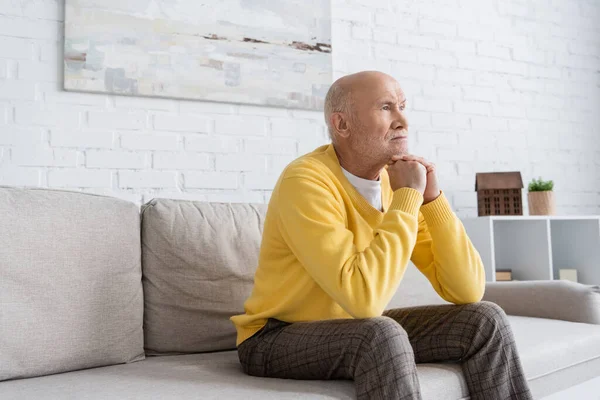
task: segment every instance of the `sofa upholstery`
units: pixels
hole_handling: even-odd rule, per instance
[[[143,283],[145,299],[144,318],[145,348],[148,355],[182,354],[208,351],[236,349],[236,329],[229,320],[230,316],[243,310],[243,303],[251,291],[266,209],[265,205],[238,204],[234,205],[165,199],[151,200],[142,207],[142,253],[144,269]]]
[[[139,215],[138,208],[132,203],[107,197],[60,191],[8,188],[0,188],[0,380],[29,377],[99,366],[136,361],[144,358],[142,320],[143,307]]]
[[[3,367],[13,378],[0,383],[0,399],[224,399],[228,398],[267,399],[307,398],[332,399],[354,399],[353,384],[348,381],[303,381],[254,378],[243,374],[235,351],[230,350],[235,340],[235,331],[229,317],[242,311],[243,302],[251,288],[266,205],[211,203],[162,199],[154,199],[142,207],[140,220],[135,217],[138,210],[131,204],[113,198],[42,190],[51,202],[34,200],[38,194],[34,191],[0,188],[0,211],[15,215],[7,221],[0,220],[0,237],[9,241],[10,250],[0,250],[0,274],[11,264],[10,287],[16,298],[0,294],[0,316],[9,315],[11,323],[20,323],[16,305],[24,309],[28,304],[26,285],[41,293],[41,285],[55,286],[44,298],[56,315],[66,315],[74,309],[79,319],[65,330],[39,313],[29,320],[30,328],[54,338],[72,328],[84,338],[97,341],[96,331],[107,333],[105,322],[115,323],[109,311],[116,312],[114,302],[123,307],[130,305],[126,300],[106,298],[106,282],[131,291],[130,298],[143,284],[145,305],[131,320],[139,324],[143,315],[146,352],[117,359],[104,358],[104,363],[66,363],[53,375],[43,369],[36,369],[37,361],[29,356],[22,343],[11,353],[21,357],[20,362]],[[568,308],[556,313],[560,299],[546,307],[533,303],[549,296],[563,296],[565,304],[574,304],[570,296],[575,296],[583,307],[593,308],[599,294],[592,288],[577,285],[558,292],[541,282],[532,289],[519,291],[518,302],[508,303],[514,313],[528,316],[509,316],[526,375],[536,399],[600,375],[600,325],[569,321]],[[468,399],[468,393],[459,363],[419,364],[418,373],[424,399],[447,400]],[[410,265],[388,308],[432,304],[446,304],[414,266]],[[97,358],[112,351],[124,351],[124,344],[115,342],[113,335],[108,344],[102,342],[96,347],[60,347],[66,355]],[[143,275],[135,275],[139,286],[120,282],[134,269],[133,243],[141,250]],[[41,264],[42,256],[28,255],[37,242],[46,251],[56,247],[52,263]],[[78,293],[77,305],[69,284],[85,278],[88,293]],[[61,247],[52,236],[50,226],[55,226],[60,238],[68,238],[79,247]],[[11,240],[9,232],[27,226],[30,239]],[[1,328],[1,344],[21,333],[12,328]],[[132,325],[121,332],[123,338],[143,334]],[[490,283],[496,301],[502,303],[501,289]],[[30,370],[30,375],[48,375],[27,379],[15,379]],[[0,362],[9,354],[0,346]],[[42,351],[36,337],[28,338]],[[49,276],[42,265],[52,266]],[[76,280],[70,274],[85,274]],[[9,286],[0,280],[0,290]],[[77,311],[87,306],[88,314]],[[141,339],[136,348],[141,351]]]

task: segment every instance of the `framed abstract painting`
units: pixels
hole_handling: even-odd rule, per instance
[[[64,90],[77,91],[238,103],[315,110],[323,109],[324,98],[332,79],[331,54],[331,0],[66,0],[64,56]]]

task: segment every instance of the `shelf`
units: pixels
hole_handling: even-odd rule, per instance
[[[495,270],[500,269],[511,269],[514,280],[558,280],[560,269],[577,269],[578,281],[585,284],[600,284],[600,216],[488,216],[461,219],[468,235],[480,254],[485,267],[487,281],[495,281]]]

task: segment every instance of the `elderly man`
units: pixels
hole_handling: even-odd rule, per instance
[[[421,399],[416,363],[455,361],[461,363],[472,400],[531,399],[511,330],[503,311],[495,304],[481,301],[485,285],[485,273],[480,257],[438,185],[435,166],[426,160],[409,154],[407,146],[408,124],[405,114],[406,98],[398,83],[390,76],[377,72],[362,72],[341,78],[332,85],[326,97],[325,116],[332,142],[293,161],[283,172],[273,191],[267,214],[253,290],[245,305],[245,313],[231,318],[238,331],[237,341],[239,358],[245,372],[254,376],[300,379],[353,379],[358,399]],[[398,287],[411,259],[441,297],[454,304],[384,310]]]

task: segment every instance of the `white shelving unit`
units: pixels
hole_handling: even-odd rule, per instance
[[[489,216],[461,219],[471,240],[481,255],[485,268],[487,281],[495,281],[495,270],[500,269],[511,269],[513,280],[558,280],[560,269],[577,269],[578,282],[585,284],[600,284],[600,216]]]

